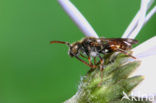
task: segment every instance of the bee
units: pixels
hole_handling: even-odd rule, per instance
[[[86,37],[82,39],[83,40],[71,44],[67,42],[61,41],[52,41],[50,42],[51,44],[58,43],[67,45],[69,48],[68,54],[72,57],[74,57],[83,63],[91,68],[97,68],[96,62],[96,58],[99,57],[100,61],[100,69],[103,70],[103,69],[102,65],[103,67],[104,59],[100,56],[103,55],[115,52],[119,52],[124,54],[135,59],[137,59],[136,58],[127,52],[131,51],[132,47],[133,44],[137,44],[138,42],[138,41],[133,39],[127,38],[102,38]],[[88,62],[87,62],[80,58],[81,57],[88,59]],[[94,58],[94,65],[91,61],[91,58]]]

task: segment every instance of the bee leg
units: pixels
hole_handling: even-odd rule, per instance
[[[102,84],[103,78],[103,72],[104,68],[103,67],[104,61],[102,57],[100,56],[99,55],[100,61],[100,67],[101,75],[100,73],[101,77],[101,83],[100,81],[99,86],[103,85]]]
[[[91,59],[89,55],[88,57],[89,65],[93,65],[91,61]]]
[[[128,56],[134,58],[132,59],[136,59],[136,57],[135,57],[130,54],[129,54],[123,50],[119,49],[118,51]]]
[[[96,57],[94,57],[94,65],[96,65],[96,61],[97,63],[96,58]]]
[[[77,56],[75,56],[76,58],[77,59],[83,63],[91,68],[96,68],[96,65],[91,65],[89,64],[85,61],[81,59]]]
[[[128,54],[127,55],[129,56],[133,58],[134,59],[138,59],[132,55]]]
[[[80,54],[80,56],[86,59],[88,59],[89,63],[89,65],[93,65],[91,61],[91,59],[89,55],[88,58],[86,57],[82,54]]]
[[[136,59],[137,58],[125,52],[121,52],[128,56],[134,58],[132,59]]]
[[[84,58],[88,59],[88,58],[84,56],[84,55],[80,53],[80,56]]]

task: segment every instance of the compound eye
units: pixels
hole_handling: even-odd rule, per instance
[[[78,51],[78,46],[77,45],[73,46],[70,50],[69,55],[73,56],[76,55],[77,55]]]
[[[72,50],[72,51],[75,55],[78,51],[78,46],[75,46]]]
[[[72,48],[76,50],[78,49],[78,45],[76,45]]]
[[[69,54],[72,58],[74,55],[72,52],[72,48],[70,48],[68,52],[68,56]]]

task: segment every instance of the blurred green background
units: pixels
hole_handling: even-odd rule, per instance
[[[72,42],[77,41],[84,37],[84,36],[62,9],[56,0],[0,0],[0,103],[60,103],[71,97],[77,91],[77,87],[80,80],[80,76],[84,75],[88,71],[89,67],[86,66],[75,59],[69,57],[67,53],[68,49],[67,47],[59,44],[54,45],[50,45],[48,41],[55,40],[67,41]],[[71,0],[79,9],[85,16],[92,25],[96,31],[100,36],[111,37],[120,37],[136,13],[139,8],[140,4],[140,0]],[[156,34],[156,15],[154,15],[150,21],[146,25],[142,30],[137,38],[140,42],[140,43],[148,39]]]

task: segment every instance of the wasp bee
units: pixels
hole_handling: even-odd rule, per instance
[[[104,62],[103,57],[102,59],[101,55],[109,54],[107,53],[119,52],[129,56],[135,59],[136,59],[135,57],[128,53],[131,49],[133,44],[137,44],[138,42],[138,41],[133,39],[127,38],[98,38],[90,37],[86,37],[80,41],[76,42],[72,44],[71,44],[67,42],[59,41],[52,41],[50,42],[51,44],[56,43],[64,44],[68,46],[69,48],[68,54],[72,57],[74,57],[83,63],[92,68],[96,68],[97,67],[96,62],[96,57],[99,57],[100,61],[100,69],[103,70],[103,68],[102,66]],[[80,57],[87,58],[88,60],[88,62],[87,62],[80,58]],[[91,58],[94,58],[94,65],[91,61]]]

